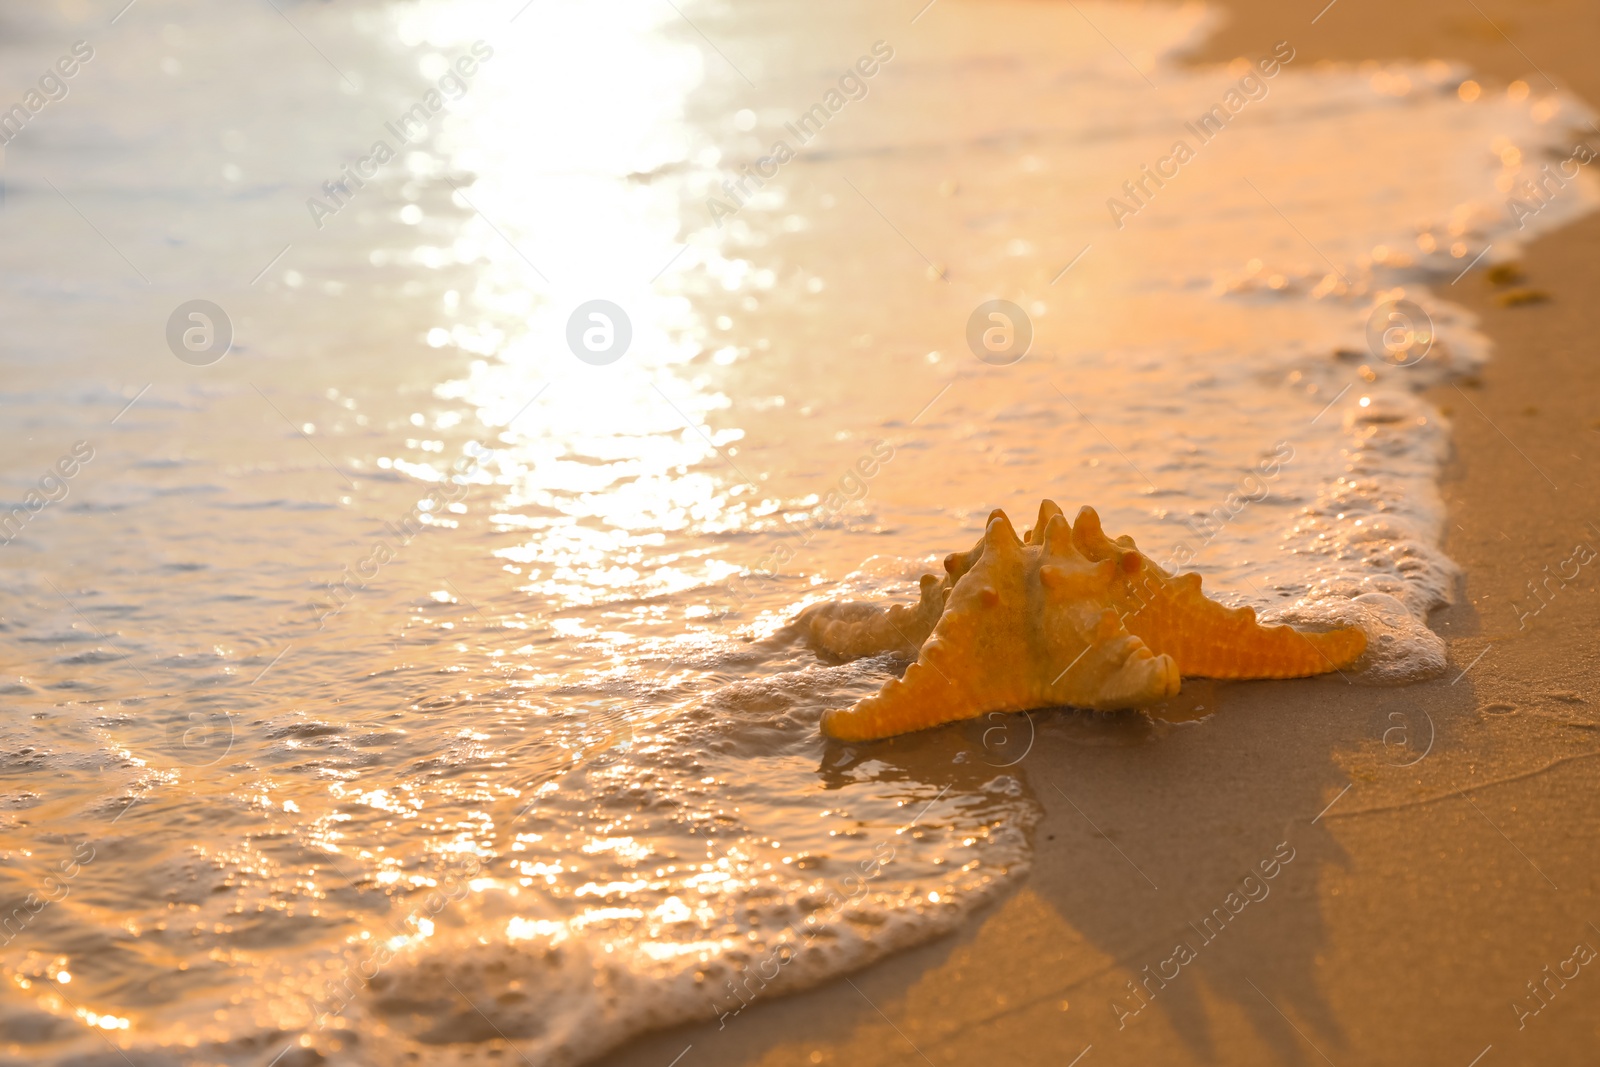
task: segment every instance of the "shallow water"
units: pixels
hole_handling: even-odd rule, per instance
[[[823,744],[817,717],[879,687],[896,663],[821,666],[779,632],[796,607],[827,596],[908,596],[918,573],[974,539],[993,506],[1026,523],[1041,497],[1093,506],[1163,563],[1191,562],[1217,596],[1295,618],[1359,620],[1378,640],[1354,682],[1408,681],[1438,668],[1443,651],[1419,620],[1452,589],[1436,481],[1449,427],[1417,389],[1475,368],[1488,348],[1446,296],[1462,268],[1591,208],[1597,196],[1585,173],[1517,229],[1505,207],[1518,179],[1566,156],[1581,106],[1514,87],[1463,100],[1465,71],[1445,63],[1314,69],[1290,60],[1268,78],[1177,63],[1214,17],[1200,6],[742,4],[463,3],[215,5],[144,0],[116,17],[77,3],[0,14],[6,107],[81,38],[94,53],[8,145],[0,245],[5,496],[25,509],[1,552],[0,719],[0,1050],[14,1062],[116,1061],[108,1042],[154,1063],[489,1062],[512,1040],[535,1062],[581,1061],[650,1026],[722,1016],[947,930],[1027,869],[1029,718],[977,722],[865,749]],[[565,340],[574,309],[601,298],[626,310],[632,341],[615,363],[581,362]],[[176,358],[164,333],[176,307],[213,300],[233,326],[231,351]],[[1034,337],[1025,355],[969,348],[969,319],[993,298],[1024,308]],[[1432,346],[1391,353],[1367,336],[1375,308],[1399,298],[1432,319]],[[1157,744],[1171,723],[1060,712],[1085,745]],[[1183,138],[1194,156],[1135,200],[1123,190]],[[1236,115],[1205,141],[1185,127],[1238,89]],[[337,198],[323,188],[365,158],[371,174]],[[396,132],[433,88],[440,114]],[[820,133],[790,130],[816,104]],[[773,169],[776,140],[802,151]]]

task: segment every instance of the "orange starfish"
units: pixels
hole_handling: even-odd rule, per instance
[[[1176,695],[1181,675],[1227,678],[1288,678],[1322,673],[1347,666],[1365,651],[1366,637],[1357,627],[1315,634],[1257,623],[1253,609],[1229,609],[1202,596],[1198,574],[1171,575],[1139,553],[1131,538],[1108,539],[1094,510],[1084,507],[1070,525],[1057,505],[1047,500],[1026,540],[1019,540],[1003,511],[992,512],[983,538],[972,550],[946,557],[944,580],[924,575],[917,606],[884,608],[870,604],[821,605],[808,610],[795,621],[818,655],[840,660],[889,651],[918,657],[902,677],[850,708],[826,711],[823,732],[842,740],[868,740],[997,711],[1009,711],[1064,704],[1107,710],[1144,706]]]
[[[1092,563],[1074,547],[1066,520],[1054,517],[1036,544],[1023,545],[1002,511],[992,514],[975,562],[955,580],[938,623],[905,675],[849,709],[828,710],[822,719],[825,733],[842,740],[870,740],[995,711],[1016,711],[1065,703],[1108,710],[1150,703],[1176,694],[1181,680],[1172,657],[1154,655],[1141,639],[1130,635],[1108,603],[1117,568],[1115,562]]]

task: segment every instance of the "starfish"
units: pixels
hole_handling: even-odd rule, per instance
[[[831,709],[823,715],[823,732],[840,740],[869,740],[998,711],[1067,705],[1111,711],[1150,705],[1177,694],[1182,676],[1289,679],[1348,667],[1365,650],[1366,637],[1358,627],[1311,634],[1283,626],[1261,626],[1251,608],[1230,609],[1203,596],[1198,574],[1171,575],[1139,552],[1130,537],[1108,538],[1094,510],[1085,506],[1071,525],[1054,502],[1045,500],[1035,526],[1020,540],[1003,511],[991,512],[983,538],[971,550],[946,557],[944,578],[922,577],[918,604],[885,608],[865,603],[815,606],[800,615],[795,625],[819,655],[836,661],[886,652],[917,656],[904,675],[848,709]]]
[[[1023,544],[1003,512],[993,512],[971,565],[953,581],[937,624],[902,678],[890,680],[880,692],[847,709],[828,710],[822,719],[825,733],[841,740],[870,740],[995,711],[1016,711],[1065,703],[1108,710],[1154,702],[1176,694],[1180,683],[1177,665],[1170,656],[1158,656],[1123,626],[1110,602],[1112,584],[1118,581],[1115,561],[1091,562],[1073,545],[1071,527],[1057,514],[1034,543]]]

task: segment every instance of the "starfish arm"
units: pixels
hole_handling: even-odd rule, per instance
[[[1126,617],[1128,629],[1174,657],[1186,676],[1222,679],[1282,679],[1317,675],[1347,668],[1365,651],[1366,637],[1361,629],[1353,627],[1324,632],[1303,632],[1284,625],[1259,625],[1252,608],[1230,609],[1199,596],[1196,580],[1194,601],[1153,604]]]
[[[1153,650],[1173,656],[1183,676],[1228,679],[1295,678],[1327,673],[1349,667],[1366,649],[1366,636],[1357,626],[1323,632],[1302,632],[1286,625],[1260,625],[1252,608],[1230,608],[1204,597],[1198,574],[1188,573],[1173,576],[1141,554],[1130,538],[1108,539],[1093,508],[1081,509],[1072,530],[1073,540],[1087,558],[1114,562],[1119,576],[1113,595],[1130,633],[1142,638]]]
[[[920,596],[918,604],[885,606],[874,602],[854,602],[818,604],[804,610],[792,624],[802,640],[822,659],[839,662],[890,652],[909,657],[916,655],[942,614],[947,590],[934,575],[924,575],[920,581]]]

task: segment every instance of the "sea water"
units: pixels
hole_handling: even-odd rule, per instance
[[[579,1063],[646,1029],[693,1020],[749,1026],[745,1009],[950,930],[1026,872],[1034,812],[1026,716],[995,717],[868,747],[824,743],[818,716],[876,690],[902,663],[821,664],[786,639],[785,620],[823,598],[911,597],[917,576],[975,539],[995,506],[1026,526],[1041,499],[1092,506],[1160,563],[1201,572],[1212,595],[1302,623],[1357,622],[1374,640],[1351,684],[1406,682],[1439,670],[1443,647],[1424,624],[1457,580],[1440,544],[1448,421],[1419,391],[1471,375],[1489,347],[1450,295],[1460,274],[1593,207],[1593,178],[1570,156],[1590,113],[1544,86],[1478,84],[1450,61],[1316,66],[1294,40],[1226,66],[1186,67],[1181,58],[1222,16],[1202,5],[547,2],[140,3],[127,8],[65,1],[0,14],[7,135],[0,235],[5,511],[0,632],[0,1052],[12,1062],[63,1063],[125,1050],[141,1063],[502,1063],[508,1040],[534,1063]],[[1148,744],[1161,722],[1132,714],[1084,731],[1085,744]]]

